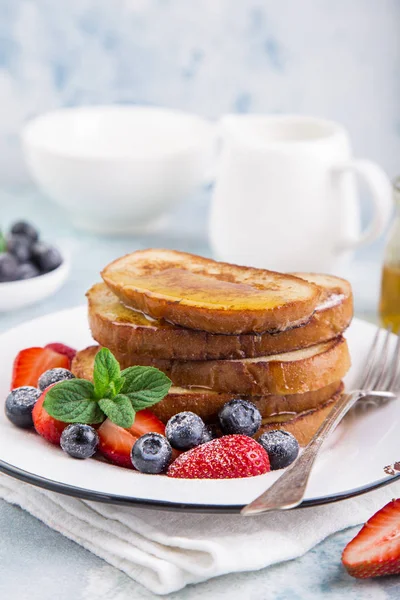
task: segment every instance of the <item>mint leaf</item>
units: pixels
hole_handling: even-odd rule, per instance
[[[118,395],[113,398],[104,398],[99,400],[99,406],[106,416],[117,425],[124,428],[128,428],[133,425],[135,417],[135,411],[132,406],[130,399],[124,395]]]
[[[74,379],[58,383],[47,392],[43,405],[46,411],[53,417],[58,420],[68,423],[79,423],[92,424],[101,423],[104,419],[103,413],[94,397],[94,387],[92,383],[86,380],[80,379]]]
[[[0,253],[3,253],[7,251],[7,245],[6,240],[4,235],[0,230]]]
[[[121,392],[131,400],[133,408],[138,411],[151,406],[163,399],[170,389],[172,382],[166,375],[159,370],[153,367],[134,366],[126,369],[121,372],[121,377],[124,382]]]
[[[120,369],[119,364],[109,349],[103,347],[97,354],[95,358],[93,377],[94,385],[94,393],[96,398],[109,398],[117,395],[123,386],[123,382],[120,377]]]

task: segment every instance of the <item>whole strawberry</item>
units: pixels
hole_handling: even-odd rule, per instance
[[[369,519],[352,541],[346,547],[342,556],[342,562],[349,574],[357,578],[364,578],[396,574],[400,574],[400,498],[390,502]]]
[[[270,472],[270,465],[267,452],[253,439],[244,435],[229,435],[209,441],[182,454],[172,463],[167,472],[168,477],[195,479],[218,479],[250,477]]]

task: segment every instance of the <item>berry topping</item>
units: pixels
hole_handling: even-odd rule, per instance
[[[218,437],[218,433],[215,425],[212,424],[204,427],[203,435],[200,443],[203,444],[208,442]]]
[[[247,477],[261,475],[270,471],[270,466],[268,455],[258,442],[247,436],[241,435],[229,435],[207,442],[180,455],[170,466],[167,472],[168,476],[177,478],[198,479],[218,479]]]
[[[18,263],[15,257],[11,254],[7,252],[3,252],[5,253],[0,253],[0,282],[8,282],[16,280],[17,274]]]
[[[31,241],[27,238],[23,236],[19,235],[12,235],[7,237],[7,251],[14,256],[19,263],[26,263],[30,260],[31,256]]]
[[[39,377],[38,384],[39,390],[44,391],[48,387],[58,382],[75,378],[75,376],[67,369],[58,367],[46,371]]]
[[[18,221],[12,225],[11,230],[11,234],[19,235],[25,238],[31,242],[29,243],[33,243],[37,241],[39,237],[38,231],[36,229],[33,225],[25,221]]]
[[[133,424],[128,430],[133,436],[139,437],[146,433],[152,432],[159,433],[163,435],[165,434],[165,426],[154,414],[151,410],[146,409],[136,412],[135,419]]]
[[[60,354],[67,356],[70,360],[71,361],[75,356],[77,351],[73,348],[61,343],[55,342],[56,343],[51,343],[46,345],[45,348],[48,348]]]
[[[132,464],[139,472],[150,474],[164,473],[171,461],[172,454],[172,450],[171,446],[165,437],[157,433],[147,433],[139,438],[135,443],[132,450]]]
[[[205,427],[203,420],[193,412],[188,411],[177,414],[170,418],[166,426],[165,432],[168,440],[172,447],[181,450],[188,450],[202,443]]]
[[[62,257],[59,251],[54,247],[48,245],[43,242],[36,242],[32,247],[32,260],[37,266],[43,274],[54,270],[60,266],[62,262]]]
[[[218,416],[221,429],[224,434],[239,434],[252,436],[257,432],[260,427],[262,419],[261,414],[254,404],[246,400],[240,399],[233,399],[224,405]]]
[[[43,403],[47,393],[50,388],[44,391],[34,406],[32,413],[33,424],[38,434],[53,444],[59,445],[62,432],[66,428],[68,424],[58,420],[49,415],[43,407]]]
[[[85,424],[74,423],[67,426],[63,431],[61,435],[60,443],[62,450],[74,458],[83,459],[89,458],[95,454],[99,441],[99,437],[95,429],[89,425]]]
[[[16,270],[16,279],[19,280],[24,280],[33,278],[38,276],[40,273],[36,266],[31,263],[29,263],[19,264]]]
[[[69,367],[69,361],[67,357],[48,348],[33,347],[21,350],[14,361],[13,368],[13,372],[11,390],[23,386],[37,386],[39,377],[46,371],[53,368],[60,367],[65,369]]]
[[[276,470],[284,468],[288,466],[297,458],[299,451],[299,445],[297,439],[289,432],[282,430],[274,430],[263,433],[257,440],[267,452],[270,460],[271,470]]]
[[[8,419],[15,425],[22,428],[28,428],[33,427],[32,412],[33,408],[41,393],[37,388],[29,386],[24,386],[15,389],[10,392],[6,399],[5,406],[5,413]]]
[[[106,419],[98,429],[99,443],[98,449],[100,453],[111,462],[116,465],[132,469],[131,453],[134,444],[138,438],[127,430],[120,427],[114,423],[110,419]]]
[[[354,577],[363,578],[399,574],[400,570],[400,498],[390,502],[369,519],[352,541],[346,547],[342,556],[342,562],[348,573]]]

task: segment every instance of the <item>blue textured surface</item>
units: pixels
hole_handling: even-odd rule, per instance
[[[152,594],[131,581],[128,577],[42,524],[29,515],[0,501],[0,598],[22,600],[69,600],[73,598],[81,600],[130,600],[134,598],[156,598]],[[63,308],[83,303],[85,290],[99,278],[99,270],[111,259],[138,248],[151,246],[175,248],[209,255],[205,236],[209,194],[207,190],[202,191],[176,211],[165,230],[157,234],[131,238],[100,238],[73,231],[59,210],[31,190],[10,191],[0,194],[3,226],[20,217],[30,218],[41,227],[44,237],[61,242],[72,252],[72,271],[68,282],[57,294],[40,304],[15,313],[0,314],[0,331],[26,320]],[[333,536],[300,559],[255,573],[240,574],[221,577],[169,596],[173,600],[235,599],[314,600],[321,598],[329,600],[387,600],[400,598],[400,584],[398,578],[360,582],[348,577],[340,566],[340,557],[345,544],[356,534],[354,529]],[[355,293],[359,306],[358,313],[373,314],[377,289],[372,273],[379,274],[379,264],[376,259],[372,262],[359,262],[349,270],[359,277],[354,280]]]
[[[296,0],[267,1],[253,0],[203,0],[197,5],[185,0],[16,0],[0,0],[0,179],[20,179],[24,175],[18,140],[19,127],[29,117],[56,107],[80,104],[123,103],[127,102],[162,105],[194,112],[213,118],[227,112],[299,112],[328,117],[342,122],[349,128],[357,154],[377,160],[394,176],[397,172],[400,149],[398,96],[400,52],[398,37],[400,5],[396,0],[335,0],[303,0],[300,7]]]

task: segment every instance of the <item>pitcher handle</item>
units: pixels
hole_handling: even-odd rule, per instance
[[[379,237],[385,230],[390,220],[393,211],[392,192],[392,188],[390,180],[382,168],[373,162],[365,159],[350,160],[335,166],[333,170],[334,177],[342,177],[343,174],[350,172],[356,174],[366,183],[370,190],[374,210],[369,223],[365,229],[361,232],[357,239],[347,240],[343,240],[340,244],[338,250],[343,251],[357,248],[368,243],[371,243]]]

